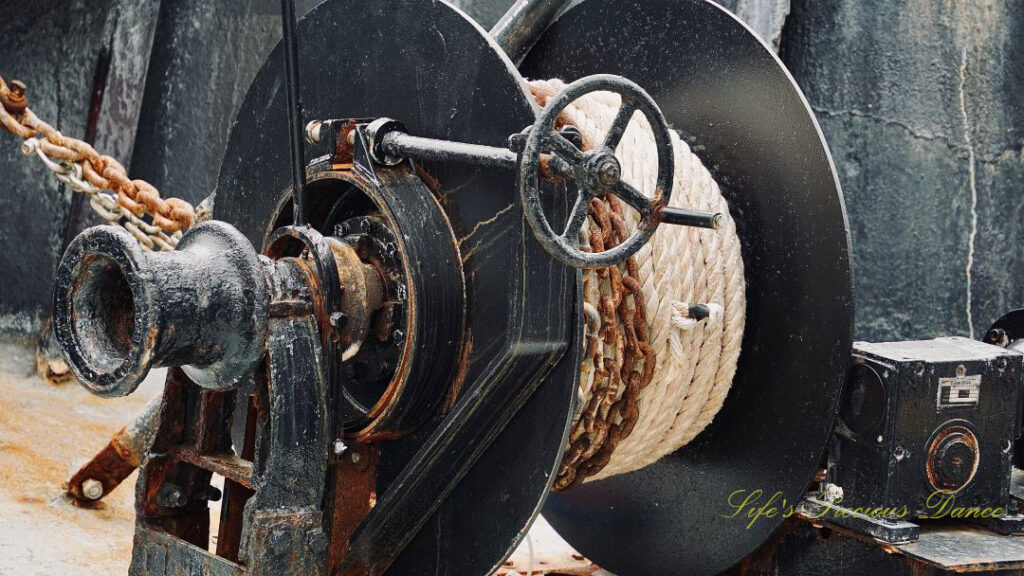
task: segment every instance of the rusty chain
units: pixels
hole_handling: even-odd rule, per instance
[[[14,79],[9,86],[0,76],[0,124],[8,131],[23,139],[22,152],[27,156],[37,156],[51,172],[74,191],[88,195],[92,208],[107,222],[121,225],[136,237],[143,247],[150,250],[173,250],[181,236],[183,230],[188,228],[197,220],[195,210],[189,203],[177,198],[162,199],[155,187],[145,181],[129,179],[125,169],[115,158],[99,154],[89,143],[65,136],[35,115],[28,106],[25,84]]]
[[[588,338],[586,354],[590,369],[594,370],[594,389],[574,422],[569,442],[552,489],[558,491],[571,489],[602,470],[607,465],[619,442],[630,435],[637,421],[639,392],[652,381],[657,356],[648,342],[649,329],[644,302],[640,287],[638,266],[635,257],[629,257],[624,264],[590,271],[584,277],[584,291],[587,296]],[[588,213],[590,218],[589,249],[598,252],[613,248],[629,236],[621,203],[613,194],[591,200]],[[605,349],[615,354],[607,355],[597,346],[599,337]]]

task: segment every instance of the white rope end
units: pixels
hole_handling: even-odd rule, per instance
[[[718,323],[724,315],[724,307],[717,303],[697,304],[680,301],[671,301],[672,313],[672,325],[677,328],[686,331],[692,330],[702,321],[706,321],[710,323]]]

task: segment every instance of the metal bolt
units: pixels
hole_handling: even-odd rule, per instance
[[[308,122],[305,128],[307,142],[313,145],[319,144],[321,139],[321,133],[322,122],[318,120]]]
[[[330,323],[334,328],[339,329],[343,329],[348,323],[348,317],[344,313],[340,312],[333,312],[330,317]]]
[[[964,365],[962,364],[957,366],[956,371],[956,376],[958,377],[962,377],[966,374],[966,369]]]
[[[361,459],[361,454],[355,451],[351,454],[350,458],[353,464],[354,463],[359,463]]]
[[[99,481],[91,478],[84,480],[81,484],[81,492],[84,497],[90,500],[98,500],[103,496],[104,490],[103,484]]]
[[[597,161],[596,170],[598,181],[604,186],[608,187],[613,186],[619,182],[621,178],[621,168],[617,159],[612,155],[604,155]]]
[[[1004,347],[1007,346],[1009,338],[1008,338],[1005,330],[1000,328],[995,328],[990,330],[985,340],[992,344]]]
[[[347,445],[340,439],[336,439],[333,444],[333,450],[334,454],[339,456],[344,453],[347,449]]]
[[[699,321],[708,318],[711,313],[710,307],[705,304],[691,304],[688,308],[688,314],[690,318]]]
[[[177,508],[185,506],[187,502],[187,498],[180,488],[173,484],[165,484],[161,490],[161,500],[164,507],[171,508]]]

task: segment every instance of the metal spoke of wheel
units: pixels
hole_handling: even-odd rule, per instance
[[[634,187],[624,181],[620,181],[612,187],[612,192],[618,197],[635,209],[643,216],[648,215],[652,210],[652,205],[651,200]]]
[[[573,164],[577,164],[583,160],[583,152],[565,137],[556,132],[552,132],[545,137],[545,142],[550,151],[554,152]]]
[[[562,234],[563,239],[573,243],[577,241],[578,235],[581,230],[589,211],[590,197],[585,194],[580,194],[577,198],[572,210],[571,214]]]
[[[634,100],[623,97],[622,105],[611,125],[606,135],[604,143],[604,147],[614,151],[618,146],[624,133],[637,109],[637,104]]]

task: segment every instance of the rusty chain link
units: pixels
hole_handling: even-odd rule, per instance
[[[652,381],[657,357],[648,342],[649,329],[644,302],[639,283],[639,271],[635,257],[629,257],[623,265],[588,271],[584,277],[585,308],[588,322],[585,370],[594,369],[594,388],[574,423],[553,490],[560,491],[571,489],[602,470],[607,465],[619,442],[630,435],[637,421],[639,392]],[[589,250],[599,252],[612,248],[630,236],[623,217],[622,203],[613,194],[591,200],[589,208]],[[598,344],[599,338],[603,346],[604,354]]]
[[[0,124],[8,131],[23,139],[22,152],[27,156],[35,156],[62,181],[74,191],[88,195],[93,209],[106,221],[123,226],[148,250],[173,250],[184,231],[196,221],[196,213],[192,206],[183,200],[175,198],[162,199],[155,187],[145,181],[129,179],[123,166],[114,158],[100,154],[86,142],[65,136],[35,115],[27,105],[26,86],[15,79],[9,86],[0,76]]]

